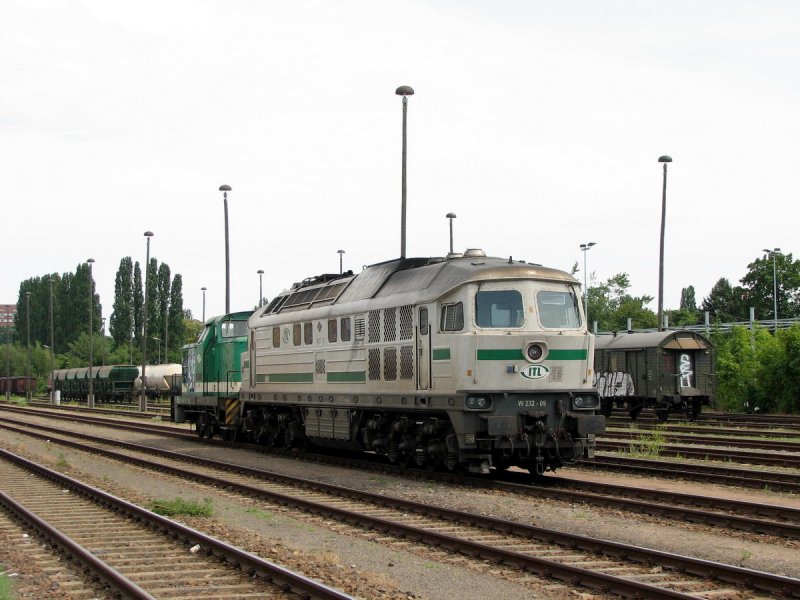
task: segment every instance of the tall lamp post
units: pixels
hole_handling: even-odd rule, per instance
[[[587,252],[597,243],[593,242],[579,244],[580,248],[583,253],[584,271],[584,310],[588,328],[589,319],[588,318],[588,282],[587,259]]]
[[[31,358],[30,335],[30,301],[31,291],[26,291],[26,308],[27,330],[27,376],[25,388],[26,392],[26,399],[30,400],[32,396],[30,388],[31,370]],[[8,381],[8,385],[10,385],[10,381]]]
[[[155,234],[150,231],[146,231],[144,235],[147,241],[146,246],[145,279],[145,298],[143,314],[143,350],[141,376],[141,394],[139,411],[146,412],[146,394],[147,390],[146,379],[147,345],[148,306],[149,300],[149,284],[148,286],[149,272],[150,238]]]
[[[11,327],[11,311],[7,307],[6,312],[6,318],[5,322],[6,328],[6,378],[7,382],[10,381],[10,365],[11,343],[10,331]],[[7,401],[10,401],[10,385],[6,385],[5,396]]]
[[[401,259],[405,259],[406,255],[406,199],[407,195],[406,178],[407,166],[407,112],[408,96],[412,95],[416,92],[409,86],[401,86],[396,89],[396,95],[403,96],[402,103],[403,116],[402,125],[402,167],[401,180],[402,192],[401,215]]]
[[[221,185],[218,190],[223,192],[224,204],[225,246],[226,274],[226,297],[225,310],[226,314],[230,314],[230,265],[229,242],[228,206],[227,197],[228,199],[228,192],[232,190],[231,186],[227,185]]]
[[[780,248],[771,249],[762,249],[766,254],[772,258],[773,266],[773,289],[774,319],[774,330],[777,331],[778,323],[777,289],[776,256],[781,253]]]
[[[667,176],[667,164],[672,162],[672,158],[666,154],[658,158],[658,163],[663,163],[663,181],[662,204],[661,226],[660,239],[659,277],[658,317],[658,330],[663,332],[664,328],[663,301],[664,260],[665,221],[666,213],[666,198]]]
[[[55,383],[53,379],[54,375],[54,321],[53,298],[53,278],[52,275],[49,279],[49,314],[50,336],[50,349],[51,383],[50,400],[53,404],[55,397]]]
[[[93,263],[95,262],[93,258],[89,258],[87,261],[89,269],[89,294],[90,298],[89,309],[89,366],[88,375],[89,379],[88,384],[88,407],[92,409],[95,405],[93,391],[93,316],[94,300]]]
[[[337,252],[339,256],[339,274],[342,275],[343,273],[343,255],[345,254],[345,250],[341,249],[340,248]]]
[[[453,254],[454,250],[453,237],[453,220],[458,216],[454,213],[450,212],[451,213],[447,213],[446,217],[449,221],[449,254]]]
[[[260,308],[263,304],[263,276],[264,272],[263,269],[260,269],[256,272],[259,276],[259,296],[258,307]]]
[[[205,318],[206,298],[206,292],[207,288],[205,287],[201,287],[202,295],[202,320],[204,324],[205,322]]]

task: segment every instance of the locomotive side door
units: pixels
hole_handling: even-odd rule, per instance
[[[427,307],[419,307],[416,332],[417,352],[417,389],[426,390],[430,388],[430,331],[429,312]]]

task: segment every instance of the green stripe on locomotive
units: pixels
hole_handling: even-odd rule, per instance
[[[186,397],[238,397],[241,384],[241,354],[247,350],[247,321],[253,311],[243,311],[215,317],[206,321],[204,328],[197,342],[183,347],[183,368],[184,378],[181,396]]]

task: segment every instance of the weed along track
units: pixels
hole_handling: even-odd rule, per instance
[[[698,595],[723,595],[740,598],[763,594],[784,593],[800,597],[800,580],[600,539],[531,526],[518,522],[318,482],[239,466],[157,451],[161,455],[154,461],[151,450],[124,443],[124,452],[112,452],[101,447],[108,444],[95,441],[86,449],[149,469],[223,489],[235,496],[260,499],[262,509],[280,506],[312,516],[317,525],[347,531],[383,544],[431,555],[433,547],[437,559],[447,561],[469,560],[512,581],[524,581],[534,576],[630,597],[665,598],[686,598]],[[50,441],[78,447],[78,443],[48,434]],[[185,463],[188,458],[193,463],[189,469]]]

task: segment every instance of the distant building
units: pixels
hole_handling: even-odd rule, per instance
[[[14,320],[16,313],[16,304],[0,304],[0,328],[13,327],[14,325]]]

